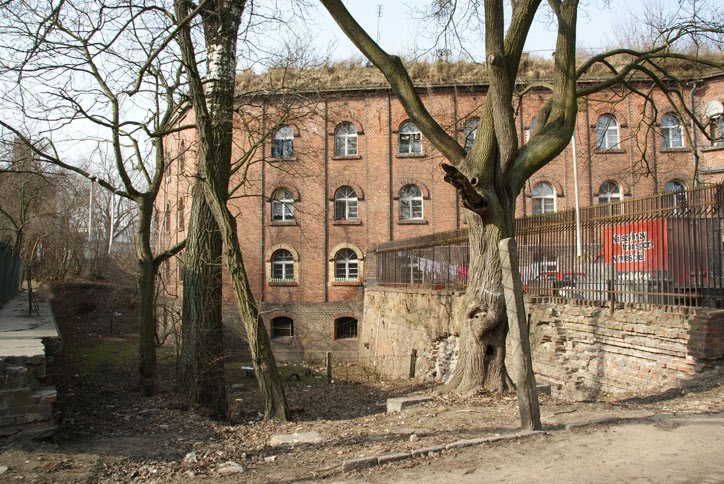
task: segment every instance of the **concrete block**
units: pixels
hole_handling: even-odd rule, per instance
[[[360,470],[378,465],[378,458],[375,456],[371,457],[365,457],[354,459],[345,460],[342,465],[343,471]]]
[[[319,433],[315,432],[307,432],[305,433],[281,434],[272,436],[269,442],[271,446],[277,446],[295,444],[320,444],[323,440]]]
[[[414,450],[411,453],[413,457],[423,457],[433,453],[438,453],[446,449],[446,445],[437,445]]]
[[[381,465],[392,462],[395,462],[408,459],[412,457],[412,454],[408,453],[393,453],[391,454],[385,454],[378,457],[378,464]]]
[[[400,412],[406,408],[411,406],[427,402],[433,400],[433,397],[425,396],[421,396],[417,397],[407,397],[391,398],[387,400],[387,413]]]

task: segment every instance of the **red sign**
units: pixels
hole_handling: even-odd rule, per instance
[[[647,272],[667,269],[667,251],[666,220],[653,220],[651,221],[639,222],[604,228],[604,259],[606,263],[615,263],[617,272]]]

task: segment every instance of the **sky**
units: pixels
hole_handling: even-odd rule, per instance
[[[420,21],[421,9],[430,4],[430,0],[345,0],[345,5],[360,24],[373,38],[377,38],[378,26],[377,7],[382,6],[382,14],[379,20],[379,40],[383,48],[392,54],[403,55],[423,50],[431,45],[425,23]],[[584,0],[579,16],[577,36],[579,48],[596,52],[608,46],[616,40],[615,33],[622,20],[641,15],[646,0]],[[316,13],[317,21],[308,25],[315,38],[314,45],[322,51],[326,46],[334,42],[333,57],[338,60],[362,56],[344,36],[328,14],[321,6]],[[548,57],[552,54],[555,44],[555,31],[545,18],[539,18],[534,24],[525,49],[533,55]],[[482,60],[483,53],[480,42],[475,43],[471,41],[467,45],[476,60]],[[664,3],[676,4],[678,0],[664,0]]]

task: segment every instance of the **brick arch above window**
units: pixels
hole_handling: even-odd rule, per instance
[[[292,133],[295,138],[300,136],[300,131],[297,125],[290,123],[281,123],[277,125],[274,125],[272,130],[272,135],[282,128],[287,127],[291,128],[292,132]]]
[[[267,199],[268,202],[271,202],[273,196],[276,191],[280,189],[285,189],[291,192],[294,201],[297,202],[301,200],[300,193],[298,189],[292,184],[284,182],[280,182],[280,183],[276,185],[273,189],[269,191]]]
[[[365,134],[363,126],[357,119],[352,118],[340,119],[340,120],[336,122],[328,133],[328,134],[333,136],[341,125],[348,123],[353,125],[357,131],[357,135],[361,135]]]
[[[333,262],[335,259],[335,257],[338,252],[343,249],[349,249],[355,252],[359,261],[364,260],[364,254],[356,245],[349,242],[343,242],[334,246],[330,251],[329,257],[328,261]]]
[[[563,187],[559,182],[544,178],[535,178],[530,180],[526,182],[525,191],[525,196],[530,199],[532,195],[532,188],[541,183],[545,183],[549,185],[554,189],[555,194],[556,198],[565,197]]]
[[[606,178],[602,178],[597,182],[593,182],[592,188],[594,189],[593,196],[598,196],[600,188],[605,183],[610,182],[615,184],[619,186],[621,190],[621,194],[624,196],[631,196],[631,190],[630,185],[626,182],[618,179]]]
[[[602,109],[600,110],[592,111],[590,115],[591,123],[589,127],[595,129],[598,121],[600,117],[605,115],[612,116],[616,121],[618,128],[628,128],[628,122],[627,118],[624,113],[620,110],[616,109]]]
[[[265,258],[265,262],[271,262],[272,255],[279,250],[285,250],[291,253],[295,263],[299,261],[299,254],[290,244],[277,244],[272,246],[266,251]]]
[[[415,179],[409,178],[404,179],[400,180],[396,183],[396,187],[393,198],[398,201],[399,197],[399,194],[402,188],[409,185],[414,185],[418,187],[422,193],[423,199],[430,199],[430,194],[429,190],[425,184]]]
[[[346,182],[341,182],[334,185],[330,184],[328,191],[328,201],[335,201],[335,195],[339,189],[345,186],[351,187],[355,191],[358,200],[364,200],[364,192],[360,186],[353,182],[345,181]]]

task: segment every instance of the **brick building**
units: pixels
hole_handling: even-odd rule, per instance
[[[239,235],[251,286],[270,332],[277,357],[296,360],[317,351],[357,352],[357,326],[362,319],[365,253],[379,243],[464,227],[462,208],[455,190],[442,180],[441,156],[419,132],[388,87],[367,85],[363,87],[330,87],[308,92],[296,107],[282,109],[278,103],[262,108],[258,98],[251,109],[241,97],[236,126],[235,159],[240,159],[245,148],[259,141],[252,161],[236,173],[246,181],[230,204],[238,214]],[[724,123],[720,105],[724,99],[724,75],[714,75],[692,84],[687,94],[714,141],[692,131],[688,121],[677,118],[663,94],[653,90],[656,106],[616,89],[581,100],[576,130],[577,175],[573,168],[573,144],[529,180],[517,201],[518,216],[573,208],[576,177],[581,205],[612,202],[691,186],[697,167],[701,183],[724,180]],[[171,137],[165,145],[171,168],[158,203],[158,241],[164,247],[184,238],[190,206],[189,176],[193,174],[193,139],[189,132]],[[464,144],[474,140],[477,119],[475,114],[485,99],[487,85],[441,82],[420,85],[419,94],[434,117]],[[548,91],[532,88],[521,98],[518,108],[519,141],[525,143],[536,111],[546,102]],[[178,259],[161,268],[170,296],[180,295],[181,266]],[[237,317],[232,308],[225,313],[230,321]],[[249,123],[249,112],[254,112],[254,122]]]

